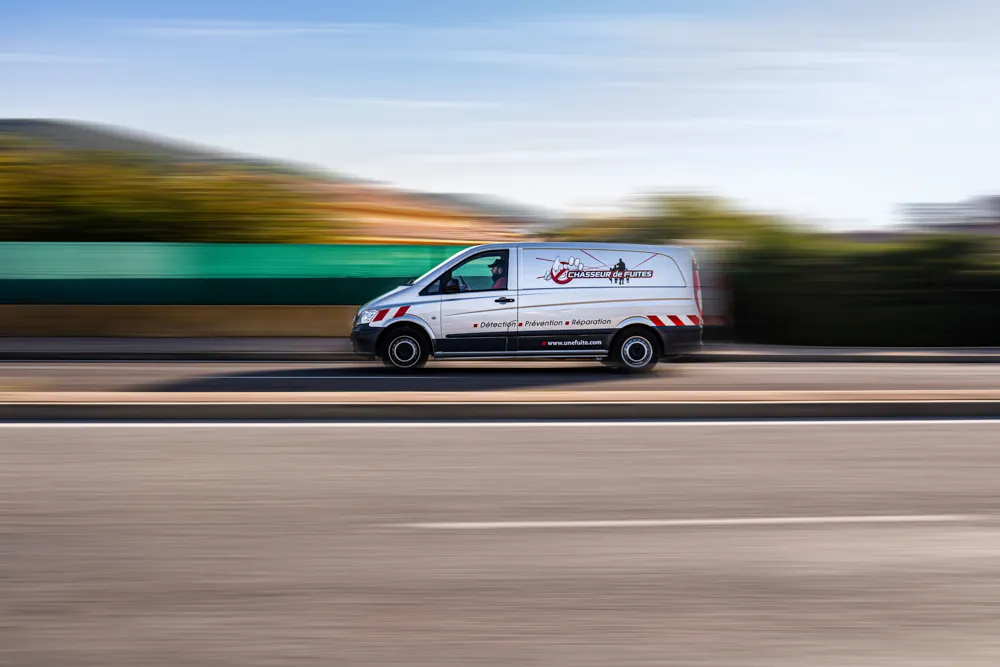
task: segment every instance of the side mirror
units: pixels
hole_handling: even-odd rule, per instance
[[[449,278],[444,284],[442,291],[443,294],[455,294],[460,292],[460,286],[458,280],[454,278]]]

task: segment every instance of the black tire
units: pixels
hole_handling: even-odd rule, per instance
[[[617,335],[612,344],[610,353],[607,359],[608,363],[617,369],[629,373],[643,373],[651,371],[657,364],[661,353],[659,342],[653,333],[641,328],[633,328],[624,331]]]
[[[380,341],[380,359],[386,367],[397,371],[404,372],[415,371],[425,366],[430,353],[429,345],[423,331],[407,326],[393,329],[385,335],[384,340]]]

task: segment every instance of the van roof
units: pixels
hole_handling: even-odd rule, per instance
[[[595,250],[609,250],[659,252],[674,250],[691,251],[689,247],[672,245],[636,244],[595,243],[572,241],[564,241],[562,242],[533,242],[511,243],[494,243],[474,246],[478,249],[507,248],[514,247],[524,249],[541,249],[557,247],[564,248],[580,247]]]

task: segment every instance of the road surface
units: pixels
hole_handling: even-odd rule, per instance
[[[845,667],[994,666],[1000,659],[1000,422],[842,423],[730,423],[718,424],[455,424],[1,425],[0,435],[0,665],[133,667],[315,665],[436,667],[482,665]]]
[[[379,364],[336,363],[318,364],[288,363],[124,363],[102,362],[0,363],[0,392],[31,391],[276,392],[378,392],[453,391],[473,394],[478,391],[513,390],[627,391],[636,390],[817,390],[1000,389],[1000,365],[996,364],[760,363],[662,364],[651,374],[640,376],[622,374],[593,363],[546,362],[520,363],[508,362],[443,362],[429,365],[421,374],[402,376],[388,372]]]

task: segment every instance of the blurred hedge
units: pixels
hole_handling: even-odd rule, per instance
[[[774,344],[848,346],[994,346],[1000,344],[1000,265],[995,260],[992,249],[980,239],[945,237],[914,241],[899,247],[872,249],[863,246],[823,248],[805,244],[788,246],[763,244],[734,254],[731,270],[735,328],[734,334],[739,340]]]

